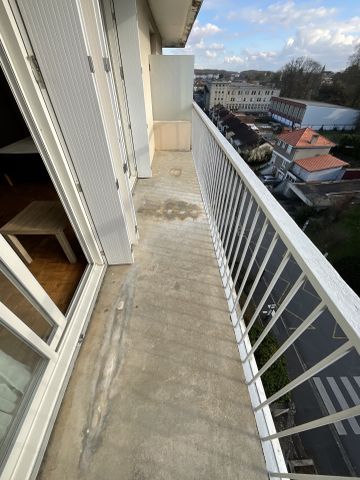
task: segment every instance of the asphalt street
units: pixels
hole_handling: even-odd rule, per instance
[[[296,406],[295,423],[298,425],[353,406],[360,403],[360,366],[359,357],[354,350],[340,360],[329,366],[315,377],[292,391],[292,398]],[[319,473],[331,475],[360,475],[360,417],[299,434],[309,458],[313,459]],[[289,378],[292,380],[342,345],[347,339],[329,311],[325,310],[315,321],[294,343],[285,353]],[[320,302],[319,297],[308,281],[306,281],[287,307],[271,331],[282,344]],[[263,311],[267,309],[267,305],[276,304],[275,311],[300,275],[301,270],[292,257],[283,271],[270,296],[264,303]],[[253,301],[256,306],[262,297],[286,251],[283,243],[279,240],[268,262],[264,273],[253,295]],[[251,277],[255,278],[256,272],[266,253],[273,237],[274,231],[269,227],[262,242],[251,272]],[[264,217],[260,215],[241,272],[245,271],[259,235]],[[239,250],[238,261],[241,256],[250,227],[253,211],[245,231],[245,235]]]

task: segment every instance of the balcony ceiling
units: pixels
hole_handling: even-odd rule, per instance
[[[148,0],[149,5],[153,15],[156,24],[162,38],[162,47],[176,47],[180,48],[185,46],[188,37],[200,8],[203,0]]]

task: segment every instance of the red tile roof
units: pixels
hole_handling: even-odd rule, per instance
[[[277,138],[292,146],[302,148],[332,147],[336,145],[325,137],[320,135],[315,131],[310,128],[304,128],[285,133],[279,134]],[[315,143],[312,144],[310,143],[313,135],[317,135],[318,137]]]
[[[307,171],[312,172],[324,170],[334,168],[349,166],[349,164],[329,154],[321,155],[313,157],[296,160],[294,163]]]

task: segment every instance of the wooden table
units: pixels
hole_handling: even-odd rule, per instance
[[[76,263],[76,257],[64,233],[64,229],[68,224],[68,220],[65,212],[60,202],[56,201],[34,201],[1,228],[0,232],[16,250],[27,263],[31,263],[32,259],[18,239],[17,235],[54,235],[57,239],[70,263]]]
[[[31,136],[22,139],[13,143],[0,148],[0,154],[37,154],[39,153],[35,144]]]

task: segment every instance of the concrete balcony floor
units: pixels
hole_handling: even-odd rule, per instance
[[[139,181],[134,192],[140,236],[139,245],[135,247],[135,263],[130,266],[109,267],[87,333],[65,395],[38,478],[42,480],[78,479],[97,480],[204,479],[209,480],[230,479],[257,480],[267,478],[262,451],[236,345],[191,155],[187,153],[160,152],[153,161],[153,178]]]

